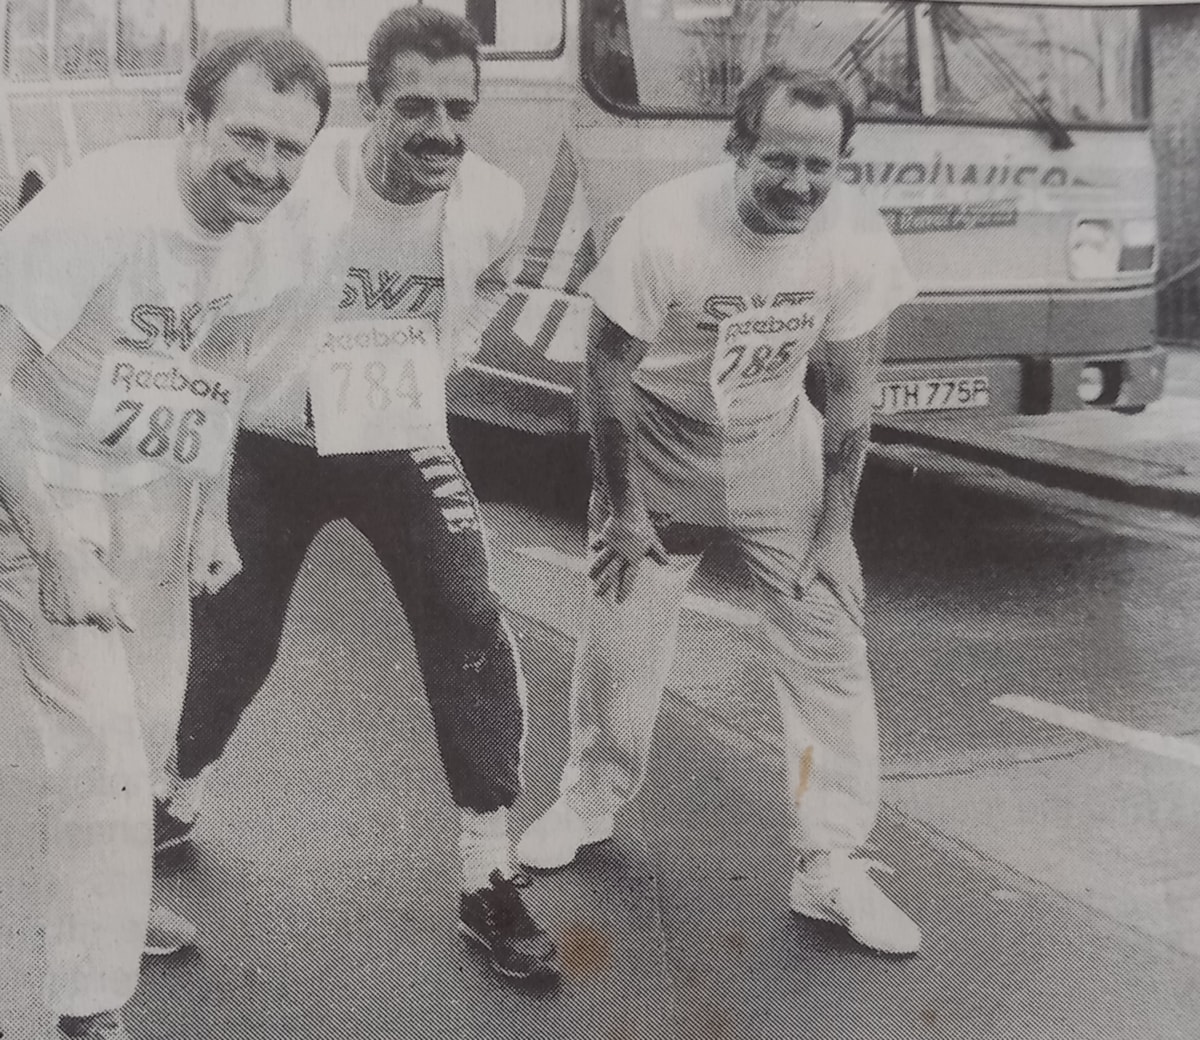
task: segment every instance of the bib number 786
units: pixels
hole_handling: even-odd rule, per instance
[[[115,351],[105,358],[87,424],[100,448],[135,461],[148,461],[202,475],[216,475],[229,452],[248,385],[221,373],[182,361],[126,351]]]
[[[201,409],[191,407],[178,416],[176,409],[164,404],[153,408],[148,414],[145,423],[146,431],[136,443],[136,451],[145,458],[160,459],[170,450],[172,458],[181,465],[193,464],[198,457],[202,446],[200,430],[209,419]],[[115,447],[127,434],[146,410],[147,406],[143,401],[125,399],[118,403],[115,410],[117,417],[122,417],[120,424],[100,441],[106,446]]]

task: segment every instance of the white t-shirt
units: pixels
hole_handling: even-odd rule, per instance
[[[154,431],[147,424],[158,399],[176,389],[181,411],[186,405],[238,407],[238,394],[229,392],[244,378],[245,348],[238,335],[209,336],[215,324],[261,308],[276,292],[271,261],[250,229],[240,224],[226,235],[214,236],[198,226],[183,203],[177,184],[177,140],[133,141],[90,154],[55,179],[0,232],[0,301],[43,350],[32,371],[14,374],[12,395],[25,419],[44,479],[51,484],[103,492],[123,491],[161,476],[173,449],[185,459],[214,428],[179,430],[180,415],[172,407],[156,416]],[[95,413],[103,392],[136,400],[116,401],[110,430]],[[123,416],[140,420],[122,430]]]
[[[650,346],[633,379],[642,393],[643,414],[638,448],[652,502],[684,520],[724,522],[771,499],[770,472],[753,479],[754,442],[784,428],[794,437],[794,415],[809,427],[800,439],[812,440],[820,425],[803,392],[810,349],[822,338],[832,344],[867,334],[916,292],[883,218],[852,188],[837,182],[802,234],[758,234],[747,228],[737,213],[733,164],[728,162],[684,175],[649,192],[631,207],[583,289],[610,320]],[[820,495],[819,446],[807,445],[805,481]]]
[[[774,357],[760,361],[761,373],[734,351],[717,370],[717,377],[734,365],[726,381],[741,373],[741,383],[754,391],[736,396],[733,420],[756,421],[788,412],[802,391],[808,353],[820,337],[832,343],[857,338],[882,323],[897,306],[913,298],[916,290],[883,219],[853,188],[837,182],[801,234],[759,234],[747,229],[736,211],[733,163],[725,163],[682,176],[647,193],[631,208],[582,289],[612,321],[651,346],[634,380],[643,390],[676,411],[703,422],[725,425],[711,386],[721,322],[729,318],[722,346],[778,336],[793,344],[782,364]]]
[[[268,330],[261,338],[261,351],[252,359],[251,390],[244,425],[249,429],[309,446],[347,441],[344,452],[386,449],[354,445],[347,428],[363,416],[397,430],[422,415],[426,420],[412,439],[392,442],[413,447],[446,445],[445,362],[438,345],[436,329],[444,303],[442,245],[445,193],[413,206],[393,204],[376,195],[359,169],[355,178],[354,209],[348,224],[323,252],[320,242],[306,242],[303,250],[311,259],[300,299],[280,300],[267,319]],[[332,437],[316,436],[322,420],[347,430],[334,430]],[[410,347],[419,355],[420,373],[408,365]],[[336,384],[323,396],[320,383],[331,381]],[[416,322],[419,343],[409,335]]]

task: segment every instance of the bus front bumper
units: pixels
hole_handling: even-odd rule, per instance
[[[882,364],[876,387],[876,424],[919,425],[924,418],[953,421],[996,416],[1037,415],[1085,409],[1138,411],[1162,396],[1167,353],[1158,345],[1122,353],[1051,357],[1044,356],[892,362]],[[561,381],[528,376],[497,367],[472,363],[452,377],[447,391],[452,414],[541,436],[579,430],[578,373],[564,366]]]
[[[1138,411],[1162,396],[1167,354],[1157,345],[1128,352],[1056,357],[1042,356],[941,360],[914,362],[885,362],[881,367],[875,398],[876,422],[886,425],[891,419],[910,425],[925,416],[946,420],[972,416],[1037,415],[1084,409]]]

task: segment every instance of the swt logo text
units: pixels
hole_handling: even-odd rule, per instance
[[[143,335],[139,337],[128,336],[118,337],[118,342],[123,346],[133,349],[150,350],[160,343],[169,350],[187,352],[207,331],[215,319],[231,300],[231,294],[203,303],[193,303],[179,310],[166,305],[142,303],[134,305],[130,312],[130,324]]]
[[[367,268],[352,267],[348,270],[339,307],[344,309],[360,304],[370,310],[381,308],[385,310],[436,318],[444,293],[443,279],[437,277],[422,275],[409,275],[384,269],[374,272]]]
[[[714,330],[723,319],[753,308],[762,308],[768,305],[766,297],[756,294],[749,296],[738,294],[711,295],[705,302],[701,312],[713,320],[697,322],[697,328],[701,330]],[[769,305],[776,308],[799,305],[813,298],[814,292],[777,292]]]

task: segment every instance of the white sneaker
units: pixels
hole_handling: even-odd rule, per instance
[[[874,868],[889,869],[874,861],[850,858],[848,853],[841,851],[815,857],[810,863],[797,868],[791,887],[790,904],[795,913],[813,919],[835,923],[846,928],[859,943],[881,952],[893,954],[912,954],[920,950],[921,930],[876,884],[868,872]]]
[[[517,847],[517,858],[522,864],[536,869],[551,870],[567,866],[573,861],[583,846],[606,840],[612,836],[614,823],[612,814],[591,818],[582,818],[560,798],[526,830]]]

